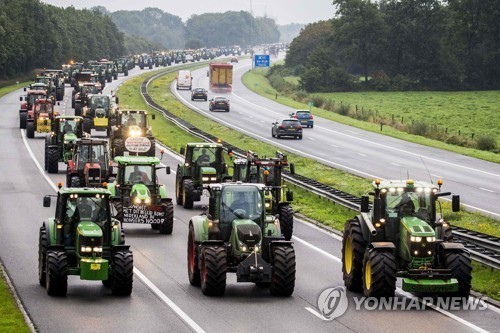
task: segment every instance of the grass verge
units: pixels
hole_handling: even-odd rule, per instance
[[[13,296],[10,291],[5,280],[4,273],[3,269],[0,266],[0,331],[5,332],[30,332],[29,328],[25,322],[22,314],[18,308],[15,301]]]
[[[222,138],[229,143],[239,147],[252,150],[263,156],[275,151],[275,147],[252,138],[230,129],[204,117],[200,117],[199,113],[191,110],[178,101],[169,90],[170,84],[175,77],[176,73],[171,73],[154,80],[149,87],[149,93],[154,100],[175,115],[182,118],[205,131]],[[358,196],[365,194],[369,191],[371,180],[360,178],[293,154],[288,154],[289,160],[295,163],[297,172],[306,174],[312,178]],[[353,217],[356,213],[346,208],[328,201],[299,188],[292,186],[294,190],[294,210],[306,216],[341,231],[345,221]],[[156,138],[172,149],[177,151],[188,142],[196,142],[200,140],[192,137],[168,122],[162,117],[157,117],[153,124],[153,128]],[[444,216],[454,224],[499,236],[500,236],[500,221],[493,220],[475,213],[463,212],[458,214],[450,213]],[[140,109],[146,109],[157,112],[146,106],[140,94],[140,84],[149,74],[145,74],[129,81],[122,86],[119,91],[121,104]],[[498,286],[491,286],[491,288],[486,284],[485,289],[492,298],[499,293]],[[474,274],[474,278],[481,282],[485,279],[483,270],[478,269]],[[443,203],[443,212],[451,211],[448,203]],[[500,272],[494,271],[495,276],[500,280]]]

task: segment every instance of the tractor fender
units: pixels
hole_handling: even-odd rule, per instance
[[[68,163],[68,168],[70,176],[74,174],[76,172],[75,169],[75,165],[73,160],[68,160],[67,165]]]
[[[128,245],[114,245],[111,247],[111,251],[113,254],[118,251],[126,251],[130,250],[130,246]]]
[[[441,249],[448,252],[451,251],[461,251],[465,250],[465,248],[463,244],[461,243],[443,242],[442,241],[439,245],[440,249]]]
[[[204,215],[199,215],[201,216],[196,216],[192,217],[190,223],[193,227],[194,234],[194,238],[195,242],[200,242],[208,240],[208,217]]]
[[[159,185],[159,192],[160,196],[162,199],[166,199],[167,197],[166,187],[163,183],[162,185]]]
[[[20,113],[27,112],[29,111],[26,109],[21,108],[19,111]]]
[[[393,242],[373,242],[368,245],[368,249],[372,250],[373,249],[384,249],[391,250],[391,252],[395,251],[396,248]]]
[[[56,219],[54,218],[50,218],[46,220],[46,224],[44,221],[44,225],[46,225],[49,244],[56,244],[57,242],[57,234]]]
[[[111,193],[111,197],[116,197],[116,183],[114,182],[112,183],[108,183],[108,184],[107,188],[110,193]]]

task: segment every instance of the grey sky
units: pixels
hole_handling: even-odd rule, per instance
[[[332,0],[179,0],[175,1],[157,0],[83,0],[42,0],[42,2],[61,7],[65,7],[73,5],[76,8],[88,8],[99,5],[106,7],[109,11],[126,10],[140,10],[147,7],[154,7],[162,9],[164,11],[182,18],[184,22],[193,14],[200,14],[212,12],[239,11],[241,10],[250,11],[250,2],[252,5],[253,12],[255,16],[263,16],[267,13],[267,17],[275,19],[277,24],[282,25],[292,23],[301,23],[305,24],[332,18],[334,13],[334,8],[332,4]]]

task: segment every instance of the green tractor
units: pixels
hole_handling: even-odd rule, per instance
[[[343,279],[347,288],[352,291],[362,291],[366,297],[394,297],[397,276],[402,278],[402,289],[409,292],[442,294],[467,298],[470,293],[472,275],[471,259],[468,252],[461,243],[453,243],[450,225],[442,219],[441,205],[437,198],[450,195],[450,192],[441,192],[442,181],[438,180],[438,187],[430,183],[410,180],[402,181],[381,181],[377,179],[374,183],[374,194],[373,206],[370,211],[368,196],[362,197],[359,216],[346,222],[343,235],[342,258]],[[460,210],[460,200],[458,195],[452,195],[452,210],[455,212]]]
[[[38,275],[40,285],[46,288],[48,295],[53,296],[66,296],[68,284],[68,275],[74,275],[79,276],[81,280],[101,280],[105,287],[110,287],[113,295],[122,296],[128,296],[132,293],[133,275],[133,255],[128,245],[124,245],[124,238],[119,221],[111,217],[110,192],[105,189],[89,188],[62,188],[59,183],[55,216],[49,218],[43,222],[39,232],[38,263]],[[51,195],[44,196],[43,207],[51,207]]]
[[[188,275],[191,286],[201,286],[203,294],[211,296],[221,296],[225,292],[227,272],[236,272],[237,282],[253,282],[260,287],[269,288],[272,295],[279,296],[289,296],[294,292],[296,267],[293,243],[285,240],[281,235],[279,219],[271,215],[267,215],[264,208],[265,200],[265,192],[272,190],[263,184],[249,184],[237,182],[235,183],[209,184],[207,190],[210,196],[208,211],[190,219],[187,249]]]
[[[294,213],[290,204],[293,199],[293,193],[284,183],[282,176],[283,169],[289,166],[292,173],[294,173],[294,167],[293,163],[289,164],[286,155],[278,151],[276,153],[276,157],[269,158],[267,157],[260,157],[252,151],[247,151],[247,159],[235,159],[234,163],[233,180],[251,183],[262,183],[273,188],[266,197],[266,209],[270,214],[274,215],[278,214],[283,235],[286,240],[290,240],[293,233],[293,221]]]
[[[77,139],[74,144],[73,155],[71,159],[67,161],[66,184],[67,187],[103,187],[105,182],[109,182],[113,169],[110,162],[108,151],[108,140],[92,138],[85,138],[83,139]]]
[[[120,58],[116,60],[115,61],[115,65],[117,74],[121,72],[124,76],[128,76],[129,69],[128,60],[125,58]]]
[[[84,135],[82,127],[83,119],[82,117],[72,116],[57,116],[52,123],[50,135],[46,135],[45,146],[45,154],[44,158],[45,164],[45,169],[50,173],[58,173],[58,163],[61,162],[68,163],[68,161],[72,159],[74,146],[76,140]]]
[[[152,133],[151,126],[148,125],[148,115],[147,111],[141,110],[119,110],[116,114],[116,126],[113,126],[110,137],[111,158],[118,156],[123,156],[125,152],[129,152],[130,154],[134,154],[155,157],[155,139]],[[155,119],[155,115],[153,114],[151,119]]]
[[[106,131],[106,136],[109,137],[111,133],[111,129],[116,123],[115,107],[118,102],[118,98],[110,95],[96,94],[89,94],[87,97],[87,101],[82,113],[84,118],[83,127],[84,132],[91,133],[91,129],[95,129],[97,131]]]
[[[228,175],[228,168],[224,160],[223,147],[221,144],[209,143],[188,143],[185,148],[181,148],[180,153],[185,156],[185,160],[183,164],[179,164],[177,168],[176,179],[176,201],[178,205],[183,205],[184,208],[193,209],[193,202],[201,200],[201,195],[208,184],[213,183],[220,183],[230,178]]]
[[[155,157],[133,156],[125,157],[121,156],[114,159],[117,164],[118,169],[116,180],[112,183],[108,184],[108,188],[111,193],[112,201],[117,212],[116,217],[123,223],[127,223],[150,224],[153,230],[159,230],[160,234],[171,234],[173,230],[173,219],[174,215],[172,199],[167,197],[165,185],[158,184],[157,179],[157,170],[164,168],[163,166],[159,166],[161,160]],[[166,173],[170,175],[170,167],[166,167]]]

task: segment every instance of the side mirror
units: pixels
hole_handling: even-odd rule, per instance
[[[289,191],[286,192],[286,201],[291,202],[293,201],[293,192],[289,190]]]
[[[290,172],[293,176],[295,173],[295,168],[294,163],[290,163]]]
[[[155,120],[156,119],[155,114],[152,114],[152,119]]]
[[[50,207],[51,203],[51,197],[47,195],[45,197],[44,195],[43,202],[43,207]]]
[[[367,196],[363,196],[361,197],[360,210],[361,212],[365,213],[369,212],[369,197]]]
[[[20,97],[20,101],[23,101],[23,97],[21,95]]]
[[[119,98],[117,95],[115,98],[115,103],[118,104],[119,104]]]
[[[166,169],[166,173],[167,175],[171,174],[171,170],[170,166],[167,166]]]
[[[181,155],[185,155],[185,148],[183,147],[180,148],[180,153]]]
[[[60,104],[60,102],[57,102],[58,107]]]
[[[460,196],[458,195],[453,195],[452,198],[452,211],[455,212],[459,212],[460,210]]]

